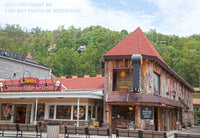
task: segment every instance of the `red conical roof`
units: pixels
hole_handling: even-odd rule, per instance
[[[162,62],[166,64],[165,62],[159,54],[151,43],[147,38],[140,28],[138,27],[136,30],[129,35],[123,40],[120,42],[113,48],[107,53],[103,56],[122,56],[127,55],[140,54],[150,56],[155,56],[161,60]]]

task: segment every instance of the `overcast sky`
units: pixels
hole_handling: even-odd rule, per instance
[[[63,25],[67,28],[72,25],[83,28],[88,27],[92,25],[100,25],[109,29],[119,31],[125,28],[129,32],[134,31],[137,27],[141,27],[142,31],[149,31],[149,29],[156,29],[160,33],[171,35],[188,36],[194,34],[199,34],[200,30],[200,0],[0,0],[0,25],[2,26],[6,24],[18,24],[23,27],[32,28],[38,26],[43,29],[53,30],[58,28],[58,26]]]

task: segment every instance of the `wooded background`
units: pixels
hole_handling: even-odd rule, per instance
[[[96,74],[104,74],[104,71],[101,67],[103,59],[103,55],[106,53],[129,34],[128,30],[115,31],[105,28],[101,26],[92,26],[85,28],[77,28],[73,26],[66,29],[62,26],[58,27],[58,29],[52,31],[44,30],[38,27],[29,30],[18,25],[5,25],[4,27],[0,26],[0,48],[14,53],[26,56],[30,52],[31,56],[36,60],[41,63],[50,67],[53,73],[58,77],[63,76],[70,77],[74,75],[81,77],[86,74],[91,76],[96,76]],[[157,50],[168,65],[177,73],[194,87],[199,87],[200,71],[200,34],[196,34],[186,37],[181,37],[174,35],[166,35],[158,33],[154,29],[150,29],[149,31],[145,33],[148,38]],[[81,52],[78,51],[78,47],[86,45],[86,49]],[[53,48],[49,54],[48,52],[49,48]]]

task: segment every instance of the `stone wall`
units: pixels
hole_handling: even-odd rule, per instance
[[[51,70],[50,68],[40,65],[39,65],[32,63],[28,63],[23,61],[19,61],[17,60],[4,57],[0,57],[0,79],[9,79],[16,80],[20,79],[24,77],[34,77],[40,79],[45,79],[50,78]]]

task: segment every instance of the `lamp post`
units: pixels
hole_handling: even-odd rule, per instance
[[[6,84],[6,79],[4,83],[4,88],[7,89],[8,89],[8,86]],[[12,85],[14,85],[13,82],[14,81],[10,78],[6,78],[9,79],[11,81]]]
[[[50,76],[50,78],[52,82],[53,85],[53,80],[51,75],[49,75],[45,77],[45,86],[48,86],[47,80]]]
[[[25,77],[24,79],[25,73],[27,73],[29,74],[29,77],[31,77],[31,73],[28,71],[24,71],[23,74],[23,83],[25,81]]]

